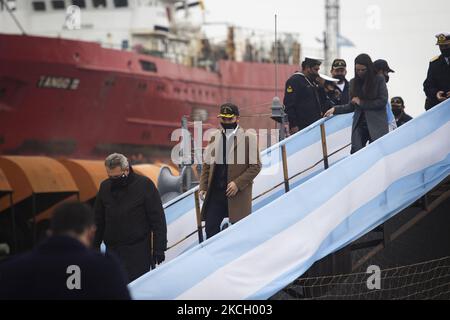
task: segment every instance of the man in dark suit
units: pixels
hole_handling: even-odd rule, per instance
[[[33,299],[131,299],[126,284],[126,276],[117,259],[110,255],[104,256],[90,248],[95,232],[94,214],[88,205],[77,202],[63,204],[56,209],[51,221],[51,236],[31,252],[12,258],[0,264],[0,300]]]
[[[427,77],[423,84],[425,94],[427,98],[426,100],[425,109],[427,110],[444,101],[450,97],[450,33],[437,34],[437,44],[440,48],[441,54],[431,60],[428,70]]]

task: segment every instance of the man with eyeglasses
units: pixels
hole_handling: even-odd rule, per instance
[[[120,258],[128,274],[129,280],[131,282],[150,270],[152,265],[162,263],[165,258],[164,254],[167,244],[167,230],[165,217],[159,193],[152,181],[148,178],[135,173],[129,163],[127,158],[121,154],[115,153],[108,156],[105,161],[105,166],[109,178],[101,183],[95,204],[95,215],[97,231],[95,237],[94,246],[98,249],[103,240],[107,251],[112,251]]]

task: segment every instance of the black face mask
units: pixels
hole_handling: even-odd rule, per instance
[[[449,58],[450,58],[450,48],[446,48],[444,49],[440,49],[443,56]]]
[[[232,130],[236,129],[237,125],[237,122],[233,122],[235,123],[221,123],[221,126],[226,130]]]
[[[123,173],[120,177],[114,178],[110,178],[111,182],[111,188],[114,189],[123,188],[127,186],[128,182],[128,176],[127,176],[124,174]]]
[[[393,106],[392,111],[394,115],[395,116],[397,117],[401,115],[403,110],[400,108],[394,107]]]
[[[339,82],[341,82],[345,81],[346,77],[345,79],[345,75],[337,75],[332,77],[339,80]]]
[[[308,76],[311,81],[315,81],[320,77],[316,74],[311,74]]]
[[[390,78],[388,74],[387,77],[385,74],[384,78],[385,76],[385,82],[388,83]]]

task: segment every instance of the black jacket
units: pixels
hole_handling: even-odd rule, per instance
[[[409,121],[413,118],[404,112],[403,111],[397,119],[397,117],[395,118],[396,120],[397,127],[399,127]]]
[[[444,57],[441,54],[439,57],[434,59],[430,62],[428,70],[427,77],[423,84],[424,90],[427,97],[425,108],[427,110],[438,104],[439,102],[436,97],[437,92],[442,91],[446,93],[450,91],[450,65],[446,62]]]
[[[300,131],[321,118],[325,112],[332,106],[323,101],[323,96],[318,88],[316,84],[307,79],[303,74],[296,73],[287,80],[285,87],[285,94],[283,102],[286,108],[290,127],[298,127]]]
[[[104,256],[97,252],[87,248],[77,240],[66,236],[54,236],[46,240],[32,251],[12,258],[0,264],[0,300],[11,299],[119,299],[131,299],[126,284],[126,277],[118,262],[117,258],[111,255]],[[67,282],[74,283],[68,278],[76,274],[67,268],[73,265],[78,266],[80,271],[80,279],[81,289],[68,289]]]
[[[350,102],[350,98],[349,87],[350,89],[349,81],[345,80],[345,86],[343,91],[342,92],[338,86],[338,90],[342,93],[341,94],[339,101],[335,104],[340,105],[344,105],[349,103]]]
[[[95,203],[95,214],[97,229],[94,245],[98,248],[103,240],[107,246],[116,247],[131,245],[144,240],[149,241],[150,230],[154,233],[154,250],[162,252],[166,251],[167,241],[167,232],[166,221],[159,193],[154,184],[149,178],[139,175],[131,171],[128,178],[127,186],[116,192],[111,192],[111,180],[108,179],[102,182]]]

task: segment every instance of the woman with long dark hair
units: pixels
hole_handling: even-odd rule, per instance
[[[371,58],[366,54],[359,54],[355,60],[355,76],[350,82],[350,95],[351,101],[349,104],[336,106],[328,110],[324,116],[330,116],[334,114],[341,114],[354,112],[352,130],[352,144],[351,153],[354,153],[364,147],[367,142],[371,143],[385,134],[389,132],[386,111],[386,106],[388,98],[388,93],[385,80],[382,76],[376,74]]]

